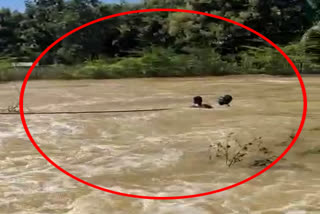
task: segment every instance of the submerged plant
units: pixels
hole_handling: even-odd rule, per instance
[[[10,113],[15,113],[19,112],[19,103],[15,103],[17,104],[10,105],[8,106],[7,111]]]
[[[209,149],[209,160],[213,160],[213,151],[212,151],[215,147],[215,157],[218,158],[224,158],[226,166],[230,167],[244,160],[245,157],[251,153],[255,152],[256,154],[261,153],[265,156],[268,155],[268,156],[272,154],[270,150],[263,146],[263,142],[262,137],[255,138],[252,140],[244,144],[241,144],[237,138],[232,139],[232,137],[234,133],[230,133],[224,142],[219,142],[215,144],[210,144]],[[260,166],[271,163],[271,159],[273,159],[273,157],[268,157],[263,159],[255,160],[252,165],[254,166]],[[256,149],[252,149],[255,145]]]

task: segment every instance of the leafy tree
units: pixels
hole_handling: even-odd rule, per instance
[[[17,12],[12,12],[8,9],[1,9],[0,12],[0,55],[4,56],[5,55],[11,56],[18,55],[19,55],[19,51],[21,42],[21,40],[19,37],[19,26],[23,19],[24,19],[23,15]]]
[[[306,52],[311,59],[316,65],[320,67],[320,21],[319,23],[308,30],[305,34],[302,39],[302,44],[304,45],[305,49]]]
[[[41,64],[48,64],[58,63],[67,64],[77,64],[89,61],[98,61],[102,59],[115,60],[129,58],[116,64],[112,68],[127,64],[145,70],[148,62],[161,63],[168,62],[165,69],[158,68],[154,75],[168,75],[168,67],[175,68],[177,76],[184,73],[193,74],[192,68],[198,72],[207,67],[226,74],[226,71],[217,67],[232,69],[237,66],[247,69],[251,68],[251,72],[266,72],[263,67],[276,71],[283,68],[277,53],[265,47],[265,42],[245,29],[220,20],[204,16],[185,13],[161,12],[133,14],[110,19],[90,26],[77,32],[65,39],[55,47],[42,59]],[[311,69],[311,64],[319,66],[319,35],[318,24],[320,16],[320,2],[316,0],[145,0],[141,3],[133,4],[122,1],[118,4],[106,4],[96,0],[26,0],[26,9],[24,13],[14,12],[7,9],[0,9],[0,57],[16,57],[20,60],[33,60],[47,47],[57,39],[71,30],[83,24],[101,17],[125,11],[143,8],[180,8],[201,11],[225,17],[247,25],[266,36],[292,53],[290,57],[304,70]],[[293,45],[299,42],[302,36],[303,45]],[[102,69],[98,69],[97,76],[101,74]],[[148,70],[146,74],[151,75],[152,71]],[[271,54],[271,58],[262,56]],[[252,51],[252,47],[260,49]],[[128,76],[126,72],[119,73]],[[135,58],[141,59],[138,63]],[[277,65],[279,69],[272,68]],[[206,73],[212,74],[211,70]]]

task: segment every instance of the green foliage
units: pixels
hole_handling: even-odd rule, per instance
[[[141,77],[172,77],[195,76],[222,75],[231,74],[235,74],[236,69],[220,59],[220,55],[211,50],[190,50],[190,54],[176,54],[172,49],[153,48],[143,53],[142,57],[129,57],[106,61],[107,60],[99,60],[87,61],[76,73],[72,73],[72,75],[67,78],[93,78],[97,79],[112,78]]]
[[[77,32],[65,39],[57,45],[39,61],[41,65],[63,64],[67,69],[61,71],[61,67],[45,67],[62,78],[74,79],[82,78],[154,77],[241,74],[246,73],[261,73],[286,75],[293,74],[292,68],[275,49],[265,47],[265,43],[250,32],[229,23],[208,17],[184,13],[153,12],[127,15],[111,19],[92,25]],[[300,1],[226,0],[145,0],[141,3],[129,4],[123,1],[119,4],[105,4],[97,0],[58,0],[54,1],[44,0],[26,0],[26,9],[25,13],[13,12],[8,9],[0,9],[0,56],[13,57],[19,61],[33,61],[44,49],[61,36],[80,25],[101,17],[116,13],[135,9],[163,7],[174,8],[182,8],[207,12],[228,18],[247,25],[266,36],[274,42],[280,45],[293,61],[301,72],[318,72],[320,63],[319,32],[316,24],[319,20],[320,8],[317,0],[309,0],[304,3]],[[18,78],[12,68],[0,70],[3,79],[9,80]],[[301,46],[297,44],[303,33],[305,38]]]
[[[10,80],[9,77],[10,70],[11,66],[11,61],[6,59],[0,59],[0,81],[6,81]]]
[[[265,48],[256,48],[248,47],[248,50],[240,54],[240,63],[239,63],[243,73],[255,73],[277,75],[291,75],[295,74],[291,66],[286,60],[278,51],[271,47]],[[301,44],[291,44],[286,46],[280,47],[289,57],[293,62],[299,71],[301,73],[308,72],[312,72],[314,64],[308,54],[306,54],[304,46]]]
[[[304,44],[305,51],[308,57],[310,57],[311,62],[313,62],[312,67],[320,69],[320,22],[314,26],[307,31],[303,37],[302,42],[303,46]]]
[[[310,17],[310,19],[316,23],[316,22],[320,21],[320,1],[316,0],[307,0],[307,3],[310,9],[309,11]]]

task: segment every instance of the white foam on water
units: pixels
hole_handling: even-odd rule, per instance
[[[0,140],[4,139],[5,138],[13,137],[16,135],[14,133],[10,132],[6,132],[2,131],[1,133],[0,131]]]
[[[81,133],[83,130],[82,123],[75,121],[58,121],[54,118],[50,117],[43,117],[39,118],[34,116],[29,122],[27,120],[28,128],[33,137],[37,137],[37,135],[45,135],[49,137],[54,137],[64,135],[73,135]],[[25,130],[20,121],[16,121],[12,123],[2,123],[0,126],[0,142],[2,142],[6,139],[10,138],[21,139],[28,139]],[[46,121],[46,124],[40,124]]]
[[[149,213],[162,214],[169,214],[184,213],[191,214],[195,213],[200,214],[209,214],[213,213],[201,206],[204,201],[208,203],[209,197],[203,197],[190,200],[158,201],[160,200],[146,200],[125,198],[108,194],[98,191],[92,191],[91,193],[78,198],[69,205],[70,210],[67,214],[86,214],[101,213],[102,210],[107,210],[111,213],[127,214],[130,209],[132,213],[151,214]],[[174,181],[173,184],[159,192],[155,192],[161,188],[154,188],[155,190],[148,191],[141,189],[129,189],[118,186],[114,186],[109,188],[115,191],[137,195],[156,196],[183,195],[190,194],[190,192],[199,192],[203,191],[204,184],[190,184],[179,181]]]
[[[167,149],[165,148],[157,154],[134,154],[130,153],[126,155],[123,155],[119,157],[115,157],[111,162],[105,164],[108,169],[109,172],[118,172],[118,173],[124,170],[137,169],[139,169],[145,171],[151,171],[171,165],[175,164],[180,160],[183,155],[183,152],[175,149]]]
[[[102,145],[98,146],[92,145],[80,145],[80,149],[73,153],[70,157],[65,160],[61,160],[57,161],[60,162],[74,173],[80,176],[84,176],[89,177],[109,174],[111,173],[116,174],[120,174],[126,171],[131,170],[152,171],[174,165],[179,162],[183,155],[183,152],[173,148],[162,148],[156,153],[138,153],[144,147],[140,143],[134,146],[128,145]],[[55,157],[54,160],[58,160]]]
[[[120,123],[121,121],[122,125],[129,123],[127,122],[134,122],[138,121],[140,122],[145,121],[149,121],[153,119],[158,117],[160,112],[140,112],[138,113],[133,115],[127,114],[113,116],[111,119]]]
[[[45,110],[46,112],[49,111],[56,111],[56,110],[64,107],[77,106],[81,106],[92,105],[105,102],[104,101],[104,99],[100,98],[92,98],[89,100],[83,99],[77,100],[79,101],[68,102],[56,104],[51,104],[43,105],[35,107],[32,107],[33,112],[34,111],[38,111]]]
[[[285,214],[306,214],[308,213],[304,210],[293,210],[289,211],[286,211]]]
[[[263,79],[258,81],[264,82],[275,83],[280,83],[285,84],[296,83],[291,80],[279,80],[271,79],[273,80],[269,79]]]
[[[172,204],[167,204],[163,206],[160,206],[158,212],[156,213],[161,214],[167,214],[172,213],[172,214],[176,213],[191,214],[196,214],[194,213],[201,214],[209,214],[213,213],[209,211],[204,209],[205,208],[195,206],[193,205],[187,205],[174,203]]]
[[[53,121],[52,123],[51,121],[49,133],[53,136],[69,135],[73,135],[77,133],[81,132],[80,127],[76,125],[71,123],[72,122],[61,122]]]
[[[12,122],[13,121],[9,122],[10,121],[6,122],[2,122],[0,125],[0,140],[2,140],[6,138],[12,138],[12,137],[16,138],[20,138],[26,136],[25,133],[25,132],[20,121],[16,121]]]
[[[160,154],[154,155],[150,159],[146,161],[146,163],[144,164],[153,169],[155,165],[157,169],[158,168],[162,168],[166,167],[170,165],[173,165],[179,162],[179,161],[182,157],[184,153],[182,151],[175,149],[170,149],[164,148]]]

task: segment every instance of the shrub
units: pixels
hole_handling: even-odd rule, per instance
[[[12,72],[12,68],[11,61],[8,59],[1,59],[0,62],[0,81],[9,81],[10,79],[10,72]]]
[[[242,73],[266,74],[275,75],[293,75],[295,74],[291,66],[286,60],[278,51],[273,48],[269,47],[263,48],[256,48],[251,47],[246,51],[241,53],[239,65],[241,69]],[[300,72],[309,72],[312,68],[312,64],[309,58],[305,53],[304,48],[301,44],[291,44],[286,46],[280,47],[290,58],[294,63]]]
[[[239,74],[259,74],[282,75],[294,75],[294,72],[288,62],[274,48],[268,47],[262,48],[248,47],[247,51],[244,51],[237,55],[222,56],[216,52],[211,48],[200,49],[194,48],[185,48],[184,53],[177,54],[173,49],[154,47],[140,53],[140,56],[133,57],[113,58],[108,58],[93,60],[89,60],[82,63],[77,63],[68,66],[64,65],[42,66],[36,69],[40,75],[36,75],[34,71],[30,79],[38,78],[45,79],[91,79],[123,78],[134,77],[176,77],[199,76],[209,76]],[[316,65],[305,51],[303,45],[299,44],[293,44],[281,47],[295,64],[300,72],[309,73],[314,73],[319,72],[319,65]],[[0,80],[4,81],[17,80],[22,80],[28,69],[19,69],[19,73],[11,67],[11,61],[3,58],[0,62]],[[66,50],[60,49],[59,55],[64,56],[67,63],[72,64],[75,56],[72,50],[68,50],[69,54],[64,55]]]

